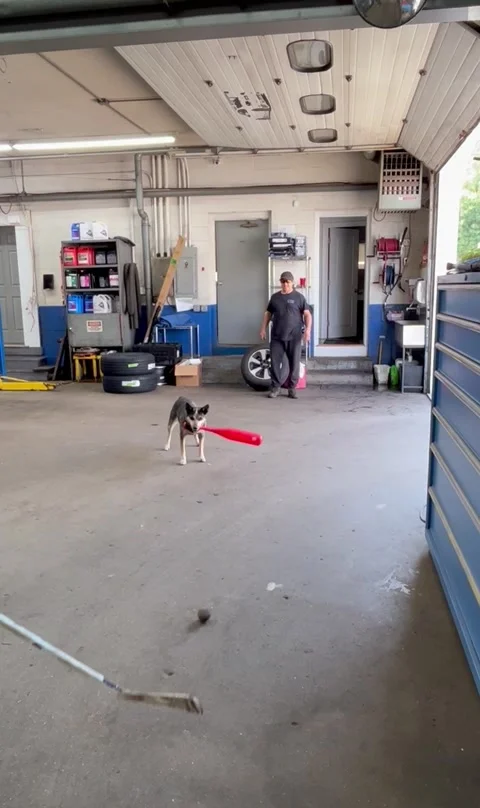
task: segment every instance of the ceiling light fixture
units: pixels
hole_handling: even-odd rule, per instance
[[[333,62],[333,51],[331,43],[324,40],[306,39],[292,42],[287,45],[287,55],[292,69],[301,73],[308,73],[323,72],[331,69]]]
[[[322,129],[318,128],[316,129],[308,130],[308,137],[311,142],[319,144],[323,144],[335,142],[338,138],[338,134],[336,129],[330,128],[326,128]]]
[[[0,152],[8,152],[12,151],[12,146],[9,144],[0,144]]]
[[[160,136],[127,137],[119,138],[107,138],[91,139],[87,138],[79,140],[26,142],[13,143],[13,149],[16,151],[27,152],[49,152],[82,151],[118,149],[123,148],[146,148],[163,145],[167,145],[175,143],[175,137],[167,135]]]

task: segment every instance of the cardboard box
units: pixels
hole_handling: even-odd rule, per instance
[[[92,229],[93,239],[98,240],[104,240],[108,239],[108,229],[106,224],[102,222],[92,221]]]
[[[187,359],[175,365],[175,382],[177,387],[197,387],[201,386],[202,380],[202,363],[201,359]]]

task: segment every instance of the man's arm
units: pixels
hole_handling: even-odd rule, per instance
[[[310,310],[306,304],[305,309],[303,313],[303,317],[305,326],[304,339],[306,344],[310,343],[311,332],[312,320],[312,316]]]
[[[261,341],[266,339],[267,328],[272,318],[272,317],[271,313],[267,310],[264,314],[261,327],[260,333],[260,337]]]

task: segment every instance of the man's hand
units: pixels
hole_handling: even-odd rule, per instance
[[[305,331],[304,334],[304,344],[307,345],[310,343],[311,336],[310,331]]]
[[[266,329],[264,328],[262,328],[260,332],[260,338],[263,342],[266,338]]]

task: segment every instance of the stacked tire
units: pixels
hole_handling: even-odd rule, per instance
[[[103,388],[106,393],[121,394],[134,394],[151,392],[157,388],[157,376],[154,356],[148,353],[140,352],[115,353],[104,353],[101,358],[101,364],[103,376]]]
[[[134,351],[142,352],[146,352],[154,356],[155,360],[158,386],[166,385],[175,385],[175,365],[181,361],[183,352],[181,344],[177,343],[141,343],[134,346]]]

